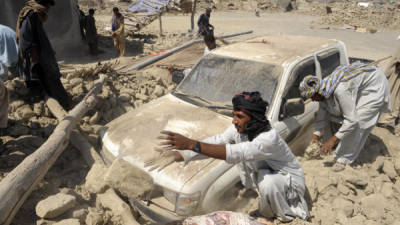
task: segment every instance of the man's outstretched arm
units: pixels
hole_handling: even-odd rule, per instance
[[[195,146],[198,141],[194,140],[191,139],[179,134],[173,132],[167,131],[160,131],[163,135],[158,138],[163,140],[165,140],[159,144],[165,149],[172,150],[174,149],[179,150],[194,150]],[[207,156],[213,158],[219,159],[226,160],[226,147],[225,145],[221,145],[209,144],[203,142],[199,142],[200,144],[200,151],[199,153]]]

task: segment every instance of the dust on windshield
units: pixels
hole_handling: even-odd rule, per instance
[[[282,69],[280,66],[245,60],[226,57],[217,56],[210,54],[202,59],[181,83],[177,89],[180,92],[182,92],[188,95],[197,96],[208,101],[230,103],[232,98],[234,95],[244,91],[259,91],[264,99],[270,103],[273,97]]]

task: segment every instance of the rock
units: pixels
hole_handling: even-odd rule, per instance
[[[146,101],[150,98],[146,95],[141,93],[136,93],[135,96],[135,98],[143,101]]]
[[[379,172],[382,172],[382,170],[384,163],[384,157],[380,156],[378,156],[375,161],[372,165],[371,168]]]
[[[112,164],[103,177],[108,185],[116,189],[120,192],[125,196],[129,196],[131,198],[137,198],[142,197],[151,190],[154,184],[152,179],[147,173],[140,169],[132,165],[121,158],[117,158]]]
[[[371,194],[371,195],[364,197],[366,198],[361,199],[361,206],[360,204],[361,209],[361,213],[369,219],[374,220],[379,220],[385,213],[385,202],[387,201],[385,197],[381,194]]]
[[[381,193],[387,198],[391,198],[393,195],[393,184],[390,182],[386,182],[385,183],[384,182],[382,186]]]
[[[340,193],[346,196],[350,193],[350,189],[344,185],[342,184],[338,184],[337,188]]]
[[[162,86],[158,85],[156,85],[154,91],[151,93],[157,97],[159,97],[163,95],[164,93],[164,88]]]
[[[36,221],[36,225],[51,225],[54,223],[52,221],[48,221],[43,219],[38,220]]]
[[[98,164],[94,164],[88,173],[86,177],[85,188],[90,192],[95,194],[104,192],[107,188],[107,184],[104,182],[103,177],[107,170],[107,168],[103,165]]]
[[[71,91],[73,95],[78,95],[84,93],[83,86],[82,84],[79,84],[73,88],[72,87],[72,91]]]
[[[121,95],[120,93],[119,99],[118,97],[119,101],[124,102],[129,102],[131,100],[131,96],[130,95],[126,93],[122,93]]]
[[[14,112],[20,107],[25,104],[25,102],[21,100],[14,100],[16,101],[12,101],[9,105],[9,112]]]
[[[82,209],[78,209],[73,211],[71,214],[72,217],[76,219],[79,219],[80,222],[84,222],[85,221],[88,214],[88,210],[83,208]]]
[[[342,198],[336,198],[333,202],[333,206],[336,210],[337,211],[342,211],[347,218],[352,217],[354,211],[354,207],[352,202],[349,201]]]
[[[394,159],[394,164],[395,170],[397,173],[399,177],[400,175],[400,159],[399,158],[395,158],[397,159]]]
[[[33,111],[29,105],[24,105],[17,109],[17,112],[16,112],[20,120],[26,121],[30,119],[32,117],[36,115],[34,111]]]
[[[103,220],[102,214],[98,212],[90,211],[89,212],[87,216],[85,221],[86,225],[103,225],[104,221]]]
[[[75,87],[76,86],[80,84],[83,84],[83,80],[80,78],[74,78],[70,80],[69,84],[70,84]]]
[[[43,218],[47,218],[49,219],[57,217],[75,206],[76,199],[74,196],[61,193],[58,194],[50,196],[45,199],[40,201],[36,206],[36,213],[39,217]]]
[[[91,125],[95,124],[99,121],[100,117],[99,112],[96,112],[89,120],[89,124]]]
[[[134,104],[135,108],[136,108],[140,107],[143,103],[143,101],[142,100],[138,100],[134,102]]]
[[[63,220],[62,220],[58,222],[53,224],[54,225],[79,225],[81,224],[79,220],[80,219],[65,219]]]
[[[394,165],[390,160],[386,160],[383,166],[383,171],[389,178],[393,180],[397,175],[397,173],[395,169]]]
[[[42,102],[38,102],[40,103],[35,103],[33,108],[34,108],[33,110],[36,115],[37,116],[41,116],[44,111],[44,103]]]
[[[356,186],[357,188],[361,188],[361,189],[365,188],[368,184],[369,180],[369,178],[367,174],[363,172],[351,169],[350,171],[348,170],[347,169],[345,174],[344,172],[344,177],[345,181]]]
[[[8,129],[9,135],[12,136],[20,136],[29,134],[29,128],[20,124],[17,124],[9,128]]]
[[[22,84],[21,84],[16,85],[15,83],[15,92],[20,96],[25,96],[29,94],[29,90],[25,85],[23,82]],[[12,81],[16,81],[15,79]]]
[[[316,177],[315,180],[319,193],[322,194],[326,193],[326,192],[329,188],[330,187],[336,187],[337,183],[336,183],[332,180],[326,177]]]
[[[366,218],[362,215],[358,215],[354,217],[352,217],[352,218],[348,220],[348,224],[345,225],[358,225],[365,224]]]

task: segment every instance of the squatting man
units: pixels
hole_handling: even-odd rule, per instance
[[[244,92],[233,97],[232,101],[233,105],[233,114],[232,125],[227,128],[225,132],[203,140],[202,142],[190,139],[177,133],[166,131],[162,131],[160,149],[165,152],[173,152],[173,161],[179,161],[183,160],[188,161],[200,155],[223,160],[227,162],[238,166],[241,180],[244,186],[248,189],[254,189],[260,195],[259,208],[254,216],[269,218],[277,218],[282,221],[290,221],[297,217],[304,219],[308,219],[309,213],[306,202],[304,199],[305,187],[305,179],[303,170],[288,146],[275,129],[273,129],[265,115],[268,105],[268,103],[262,99],[259,92]],[[146,166],[153,165],[164,167],[168,164],[162,163],[157,165],[157,160],[162,161],[162,157],[169,154],[164,153],[160,158],[150,161]],[[179,151],[175,152],[174,149]]]

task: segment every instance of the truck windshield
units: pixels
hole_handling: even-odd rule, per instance
[[[233,96],[244,91],[259,91],[264,99],[270,103],[275,92],[282,69],[280,66],[258,62],[219,56],[209,54],[201,59],[201,60],[182,82],[177,89],[177,91],[192,96],[196,96],[209,101],[230,104]]]

